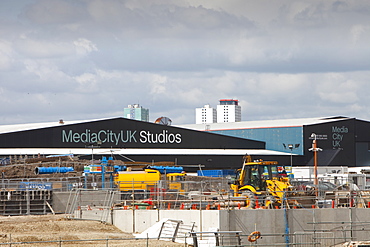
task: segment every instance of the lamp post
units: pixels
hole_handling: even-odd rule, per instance
[[[311,138],[313,138],[312,144],[312,148],[309,149],[309,151],[313,151],[314,153],[314,177],[315,175],[314,181],[316,197],[318,196],[318,161],[317,152],[322,151],[322,149],[317,147],[317,135],[314,133],[312,133],[311,136]]]
[[[292,155],[293,149],[295,149],[299,148],[300,144],[285,144],[283,143],[284,148],[286,149],[290,149],[291,157],[290,162],[290,166],[294,165],[293,164]]]
[[[91,148],[92,153],[91,158],[91,163],[93,166],[94,162],[94,152],[93,154],[94,147],[96,148],[100,148],[100,145],[103,143],[100,141],[96,141],[98,142],[93,142],[87,143],[90,145],[85,145],[85,148]],[[94,146],[94,144],[97,144],[97,146]]]
[[[93,167],[94,163],[94,147],[96,148],[100,148],[100,145],[103,143],[100,141],[96,141],[98,142],[91,142],[87,143],[90,145],[85,145],[85,148],[91,148],[92,153],[91,154],[91,167]],[[103,167],[102,169],[102,181],[103,187],[101,188],[104,188],[104,177],[105,175]],[[95,186],[95,179],[94,175],[92,176],[93,180],[93,186]],[[87,179],[85,175],[85,185],[86,183],[86,179]],[[94,144],[97,144],[97,146],[94,146]]]

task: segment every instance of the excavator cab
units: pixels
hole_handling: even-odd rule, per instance
[[[242,168],[237,173],[237,177],[236,182],[240,188],[247,186],[252,186],[255,191],[266,191],[266,180],[288,181],[286,173],[282,166],[278,166],[277,162],[273,161],[260,161],[256,162],[245,163]]]
[[[247,185],[249,185],[253,187],[256,191],[265,190],[266,188],[265,179],[266,179],[264,175],[263,176],[262,166],[256,165],[245,166],[244,172],[243,170],[239,173],[240,179],[240,186]]]

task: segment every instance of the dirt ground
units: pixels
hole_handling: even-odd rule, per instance
[[[185,244],[173,243],[169,241],[153,240],[135,240],[133,235],[128,233],[124,233],[114,226],[96,221],[68,220],[64,215],[39,215],[35,216],[0,216],[0,244],[12,242],[15,244],[5,245],[14,247],[21,246],[23,247],[28,246],[74,246],[78,247],[83,246],[99,247],[128,246],[138,246],[159,247],[186,246]],[[91,240],[94,239],[105,239],[102,241],[82,241],[74,242],[71,240]],[[46,243],[37,243],[37,241],[51,241]],[[20,242],[34,242],[32,243],[24,243],[20,244]],[[125,239],[123,240],[111,240],[113,239]],[[67,239],[69,242],[62,242]]]

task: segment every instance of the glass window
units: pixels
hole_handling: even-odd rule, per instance
[[[266,180],[270,179],[269,175],[268,166],[264,165],[266,166],[263,166],[263,169],[262,178]]]
[[[279,177],[278,170],[277,166],[271,166],[272,176],[272,178],[278,178]]]

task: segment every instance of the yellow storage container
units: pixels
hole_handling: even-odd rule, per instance
[[[148,190],[151,188],[155,187],[160,179],[161,179],[161,175],[159,171],[150,169],[146,169],[143,171],[121,171],[115,174],[114,181],[121,191],[142,190]]]

